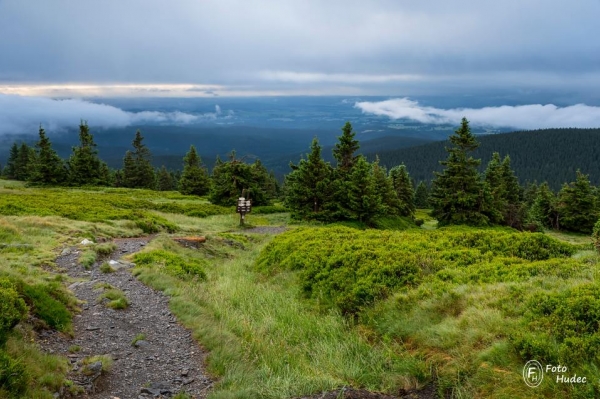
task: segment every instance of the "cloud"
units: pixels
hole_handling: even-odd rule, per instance
[[[124,127],[132,125],[159,125],[163,124],[176,125],[182,125],[216,120],[221,109],[216,105],[216,113],[192,114],[178,111],[170,112],[147,111],[135,112],[129,112],[110,105],[95,103],[78,99],[65,99],[61,100],[38,97],[30,97],[0,94],[0,135],[9,134],[36,133],[40,123],[48,130],[58,131],[68,128],[77,126],[82,119],[87,121],[90,126],[105,128]]]
[[[401,82],[406,81],[417,81],[422,79],[421,75],[411,74],[360,74],[338,73],[322,73],[306,72],[284,71],[263,71],[258,75],[263,79],[269,81],[300,83],[347,83],[352,84]]]
[[[355,107],[361,109],[363,113],[386,116],[392,119],[407,119],[424,123],[437,124],[458,124],[462,117],[466,117],[473,125],[528,129],[572,127],[583,128],[595,128],[600,127],[600,107],[578,104],[570,106],[561,107],[551,104],[538,104],[476,108],[463,108],[445,109],[423,106],[416,101],[405,98],[399,98],[376,102],[356,102]]]

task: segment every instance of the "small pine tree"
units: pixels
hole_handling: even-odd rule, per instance
[[[337,160],[337,170],[343,175],[351,172],[350,171],[357,159],[356,152],[360,147],[359,142],[355,138],[356,133],[354,132],[351,123],[347,121],[342,130],[342,135],[338,137],[338,143],[334,146],[333,153],[334,158]]]
[[[526,207],[523,201],[523,190],[518,181],[511,167],[510,157],[508,155],[502,160],[501,169],[502,183],[504,187],[504,193],[505,207],[503,213],[503,224],[510,227],[521,229],[526,218]]]
[[[562,229],[590,234],[599,216],[596,206],[596,199],[591,185],[588,176],[583,174],[579,169],[577,173],[576,181],[569,184],[564,184],[558,196],[558,210],[560,217],[560,228]]]
[[[481,161],[468,155],[480,145],[470,131],[467,119],[463,118],[459,129],[449,138],[453,146],[445,150],[450,154],[446,160],[440,162],[445,168],[442,173],[435,173],[435,177],[432,183],[432,190],[430,200],[433,210],[431,215],[438,219],[439,226],[455,224],[480,225],[488,225],[489,219],[485,214],[489,206],[490,196],[477,170]]]
[[[202,165],[200,156],[198,155],[194,146],[192,145],[184,158],[184,168],[179,183],[179,190],[182,194],[191,195],[196,195],[200,196],[205,195],[209,192],[210,182],[207,170]]]
[[[103,172],[103,163],[98,156],[95,143],[86,121],[81,121],[79,128],[79,135],[80,145],[72,148],[72,154],[68,161],[69,176],[69,183],[74,186],[93,185],[102,185],[107,184],[106,177]]]
[[[417,186],[415,193],[415,204],[416,208],[424,209],[429,207],[429,190],[425,182],[421,181]]]
[[[22,181],[27,181],[32,171],[36,161],[37,155],[34,149],[23,142],[19,148],[18,155],[15,167],[15,179]]]
[[[377,156],[375,161],[372,165],[372,172],[376,187],[377,194],[380,198],[384,208],[384,214],[389,215],[401,215],[405,212],[405,208],[399,197],[397,192],[394,187],[393,180],[390,176],[387,175],[385,168],[380,166],[379,161],[379,157]]]
[[[4,170],[4,174],[7,179],[17,179],[17,174],[19,154],[19,148],[16,142],[14,142],[11,147],[8,160]]]
[[[133,188],[141,188],[154,189],[156,184],[155,179],[154,169],[151,163],[151,155],[150,151],[143,143],[143,137],[139,129],[137,130],[132,144],[134,148],[133,152],[127,152],[124,159],[124,164],[123,171],[125,186]]]
[[[490,206],[487,215],[491,223],[498,224],[503,223],[503,216],[507,210],[508,206],[506,195],[506,187],[504,180],[501,158],[499,152],[494,152],[491,159],[488,164],[484,173],[484,181],[491,196]]]
[[[39,140],[36,144],[37,152],[36,162],[32,166],[31,172],[29,176],[28,181],[34,184],[43,185],[59,185],[65,183],[66,179],[66,169],[63,161],[53,149],[50,141],[46,134],[44,129],[40,125],[39,132]]]
[[[412,181],[405,165],[404,164],[397,166],[390,169],[389,175],[392,181],[394,189],[396,192],[401,204],[400,214],[403,216],[413,216],[415,212],[414,197],[414,191]]]
[[[348,207],[351,213],[352,219],[371,225],[375,218],[384,214],[384,206],[377,192],[376,184],[372,172],[371,166],[363,156],[359,156],[355,164],[352,168],[348,181]]]
[[[160,169],[157,174],[157,189],[160,191],[170,191],[175,189],[172,174],[168,171],[164,165]]]
[[[301,219],[328,220],[330,216],[327,211],[327,205],[331,200],[331,185],[332,169],[329,163],[326,163],[321,156],[321,147],[316,137],[314,138],[311,145],[311,150],[306,159],[301,159],[298,165],[290,164],[292,172],[286,176],[285,193],[285,204],[291,211],[292,218]]]
[[[529,211],[529,220],[540,223],[543,227],[558,229],[559,227],[559,217],[557,209],[557,201],[556,197],[550,188],[547,182],[544,182],[538,187],[537,194],[532,206]]]

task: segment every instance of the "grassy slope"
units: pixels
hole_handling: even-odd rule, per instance
[[[148,224],[163,233],[143,251],[155,255],[154,261],[136,267],[135,272],[141,280],[171,296],[171,309],[209,352],[208,369],[218,380],[211,398],[284,398],[303,395],[346,385],[390,392],[423,386],[437,376],[439,386],[457,397],[593,397],[593,393],[545,383],[539,390],[525,388],[520,376],[523,360],[514,343],[520,331],[534,331],[526,317],[528,299],[538,291],[551,295],[594,282],[598,269],[597,256],[589,252],[577,252],[572,260],[559,257],[557,261],[539,261],[533,265],[510,262],[496,267],[443,265],[447,271],[444,282],[434,273],[420,277],[419,284],[408,289],[395,289],[351,318],[345,317],[328,301],[308,300],[301,284],[302,273],[287,270],[267,274],[256,269],[256,260],[273,239],[268,236],[248,234],[238,228],[239,218],[228,210],[213,209],[201,200],[172,193],[158,193],[134,190],[47,190],[25,189],[14,183],[3,183],[0,193],[0,213],[11,213],[3,194],[9,194],[18,199],[17,216],[0,216],[0,241],[31,244],[36,249],[24,251],[0,250],[0,273],[22,275],[29,283],[46,284],[62,278],[52,271],[53,260],[64,245],[74,245],[83,238],[141,235]],[[31,382],[27,397],[49,397],[63,381],[66,365],[65,359],[41,354],[30,342],[30,327],[22,323],[8,341],[6,349],[13,357],[25,359]],[[181,248],[171,240],[169,230],[177,230],[177,235],[204,234],[209,239],[200,251]],[[169,265],[159,250],[202,268],[207,278],[183,274]],[[253,225],[287,224],[287,214],[249,215],[248,222]],[[476,276],[488,276],[494,269],[495,276],[513,276],[483,281]],[[583,362],[577,372],[590,373],[590,362]],[[90,205],[77,212],[68,212],[79,203]],[[423,229],[400,234],[436,234]],[[585,237],[567,238],[577,244],[584,243]],[[49,216],[27,216],[36,212],[37,207]],[[97,194],[111,200],[90,202]],[[193,216],[197,212],[214,215],[202,218]],[[326,233],[328,244],[334,239],[333,233]],[[434,221],[427,220],[428,226],[434,229]],[[131,214],[133,204],[139,213]],[[367,231],[360,234],[382,235]]]

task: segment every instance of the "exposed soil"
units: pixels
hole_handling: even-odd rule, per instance
[[[121,256],[138,251],[147,244],[150,238],[115,239],[118,249],[104,261],[111,261],[116,271],[112,273],[102,273],[99,269],[101,262],[97,262],[90,270],[86,270],[78,263],[79,251],[75,248],[65,249],[55,262],[66,274],[78,280],[69,287],[80,300],[85,301],[82,305],[82,312],[73,319],[74,339],[59,333],[44,330],[39,333],[39,342],[46,351],[70,357],[73,370],[68,377],[86,391],[78,397],[94,399],[118,398],[122,399],[139,398],[171,397],[180,392],[186,392],[194,398],[204,398],[212,383],[203,370],[204,352],[192,338],[191,333],[180,325],[168,308],[168,298],[160,292],[153,290],[133,277],[129,270],[132,265],[125,262],[117,262]],[[123,291],[129,301],[129,306],[122,310],[113,310],[97,300],[103,290],[97,288],[99,283],[106,283]],[[96,355],[110,355],[114,362],[109,372],[101,372],[101,363],[84,366],[81,359]],[[140,333],[146,337],[132,346],[133,339]],[[63,397],[69,397],[69,392],[61,392]]]

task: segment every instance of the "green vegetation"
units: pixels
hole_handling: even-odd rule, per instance
[[[339,141],[333,149],[333,153],[338,165],[334,168],[322,159],[321,148],[316,138],[312,141],[310,154],[296,165],[290,164],[292,172],[286,176],[284,189],[286,206],[291,210],[291,217],[297,220],[329,222],[356,222],[374,227],[377,219],[398,216],[412,217],[414,210],[413,188],[408,173],[404,167],[393,168],[388,175],[385,168],[380,167],[379,162],[370,163],[362,156],[354,154],[360,148],[351,125],[348,121],[342,129],[342,135],[338,137]]]
[[[108,307],[115,309],[125,309],[129,306],[129,302],[125,295],[123,291],[115,288],[107,288],[98,298],[98,300],[104,303]]]
[[[136,346],[134,345],[139,341],[145,340],[146,339],[146,335],[143,333],[138,333],[134,338],[131,343],[132,346]]]
[[[108,262],[103,262],[100,267],[100,271],[103,273],[112,273],[116,271]]]
[[[123,187],[136,188],[141,188],[152,189],[156,186],[154,169],[151,163],[151,155],[149,150],[143,143],[143,137],[140,131],[137,130],[132,144],[135,151],[127,151],[123,160],[122,179],[121,183]]]
[[[110,355],[97,355],[95,356],[87,357],[82,360],[83,367],[81,372],[85,375],[90,375],[94,373],[87,367],[92,364],[99,362],[102,364],[101,371],[103,373],[110,371],[114,361]]]

